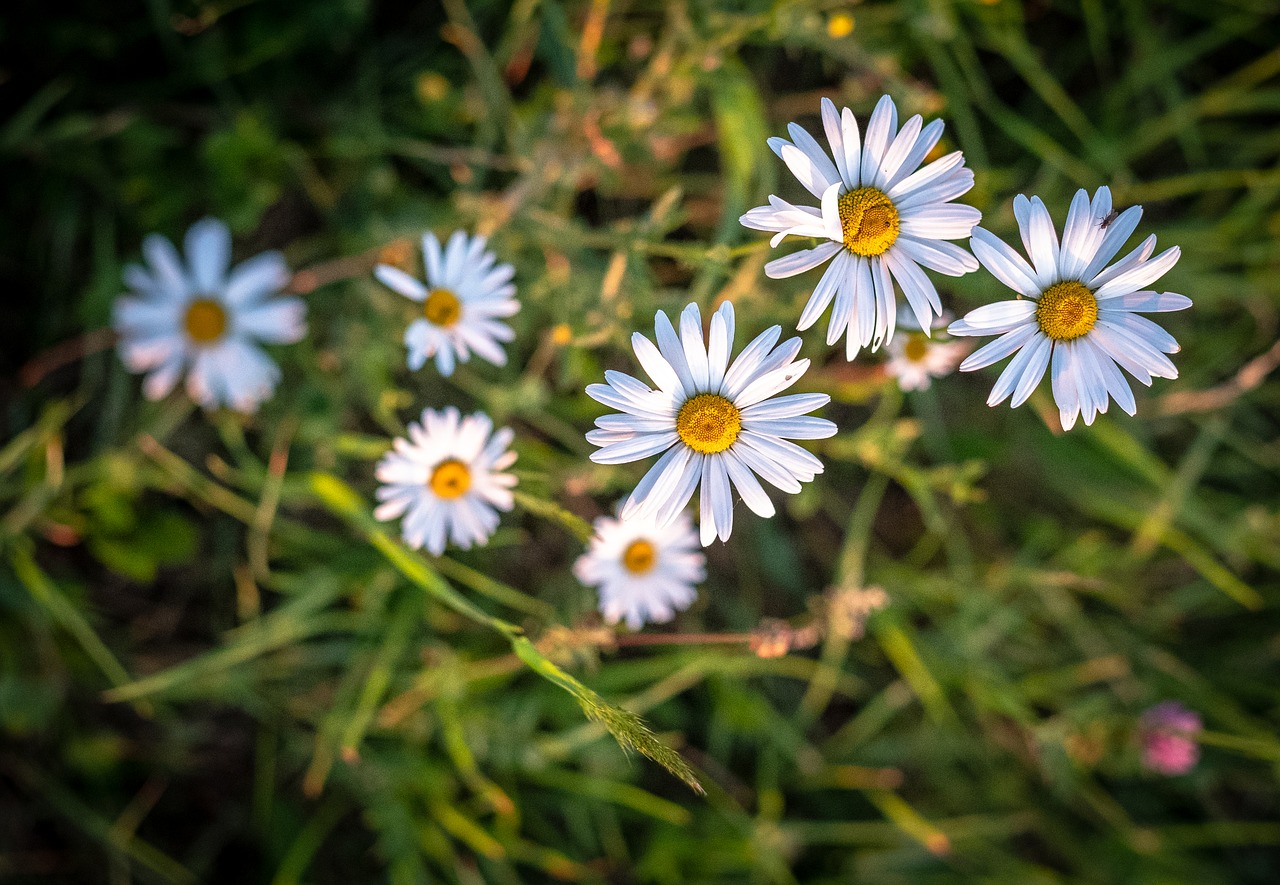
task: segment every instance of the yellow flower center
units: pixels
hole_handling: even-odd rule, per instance
[[[656,548],[651,542],[641,539],[633,542],[627,547],[622,556],[622,565],[633,574],[640,575],[648,572],[656,565]]]
[[[188,306],[184,319],[184,325],[189,338],[197,344],[205,345],[213,343],[222,337],[227,327],[227,315],[221,304],[215,300],[207,298],[193,300]]]
[[[1065,281],[1054,284],[1044,291],[1039,300],[1035,315],[1040,328],[1047,337],[1054,340],[1072,340],[1087,334],[1095,325],[1098,315],[1098,305],[1093,293],[1079,281]]]
[[[742,426],[740,410],[722,395],[705,393],[689,398],[682,406],[676,418],[676,430],[682,441],[695,451],[706,454],[718,453],[727,449],[736,441]]]
[[[451,326],[458,321],[461,315],[461,302],[454,292],[447,289],[440,288],[430,291],[424,305],[424,315],[429,322],[437,326],[444,327]]]
[[[928,352],[928,340],[923,333],[913,332],[909,336],[904,346],[903,353],[906,359],[912,362],[918,362],[924,359]]]
[[[441,462],[435,466],[429,481],[430,488],[438,497],[448,500],[452,500],[458,498],[467,492],[471,484],[471,476],[469,468],[465,463],[456,459],[449,459]]]
[[[854,254],[864,257],[876,257],[887,251],[897,239],[900,229],[899,214],[893,203],[883,191],[873,187],[862,187],[841,195],[838,200],[838,211],[843,233],[844,244]]]

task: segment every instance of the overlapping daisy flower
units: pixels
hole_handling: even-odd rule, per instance
[[[600,611],[610,625],[622,620],[633,630],[638,630],[646,623],[666,623],[696,599],[696,584],[706,578],[705,556],[698,546],[698,535],[688,514],[682,513],[672,522],[663,527],[651,516],[638,516],[624,520],[606,516],[594,520],[595,532],[588,549],[575,563],[573,573],[583,584],[598,589]]]
[[[1091,201],[1083,188],[1072,200],[1060,243],[1049,212],[1039,197],[1017,196],[1013,207],[1029,262],[990,232],[977,227],[971,243],[975,256],[995,276],[1020,297],[980,307],[949,327],[950,334],[965,336],[1000,336],[968,357],[959,369],[971,372],[1013,355],[986,401],[993,407],[1011,396],[1013,408],[1026,401],[1048,370],[1063,429],[1070,429],[1081,414],[1087,426],[1115,400],[1130,416],[1137,412],[1134,396],[1121,368],[1149,387],[1153,377],[1177,378],[1177,370],[1166,355],[1178,352],[1180,346],[1166,330],[1139,314],[1182,310],[1193,304],[1181,294],[1144,289],[1163,275],[1179,260],[1180,248],[1172,247],[1153,257],[1157,237],[1151,235],[1121,260],[1108,265],[1137,227],[1142,211],[1138,205],[1114,215],[1109,187],[1100,187]]]
[[[886,373],[896,380],[903,391],[928,390],[933,379],[944,377],[955,371],[969,349],[965,343],[932,336],[919,329],[914,314],[900,305],[897,322],[900,333],[886,347],[889,353],[889,359],[885,366]],[[943,329],[948,325],[950,315],[945,313],[933,319],[931,333]]]
[[[789,440],[826,438],[836,434],[834,423],[806,414],[830,402],[828,395],[812,393],[777,396],[804,375],[810,360],[796,360],[801,341],[795,337],[776,347],[782,328],[775,325],[758,336],[730,363],[735,332],[734,309],[727,301],[713,314],[705,341],[699,307],[690,303],[681,314],[679,335],[664,312],[658,311],[655,321],[656,345],[637,331],[631,338],[635,353],[656,389],[627,374],[607,370],[605,384],[590,384],[585,392],[600,403],[623,412],[600,417],[586,439],[601,448],[590,456],[598,464],[621,464],[664,452],[624,503],[621,518],[650,517],[661,527],[672,522],[700,485],[700,536],[703,546],[731,537],[734,489],[752,511],[765,518],[773,516],[775,507],[755,475],[785,492],[795,493],[824,469],[818,458]]]
[[[788,234],[827,241],[767,263],[765,273],[772,278],[789,278],[831,260],[797,322],[800,332],[811,326],[832,305],[826,344],[833,345],[845,334],[847,359],[852,360],[862,347],[874,350],[893,339],[896,320],[895,282],[905,295],[920,329],[931,330],[933,317],[943,311],[937,291],[924,268],[955,277],[976,270],[979,263],[965,249],[946,241],[968,237],[982,214],[972,206],[950,203],[971,189],[974,179],[958,150],[921,167],[942,136],[943,123],[936,119],[925,126],[920,115],[911,116],[899,129],[896,105],[888,95],[881,98],[871,116],[864,141],[851,109],[838,113],[832,101],[823,98],[820,111],[831,155],[803,128],[793,122],[788,126],[791,139],[771,138],[769,144],[800,182],[820,203],[820,207],[797,206],[771,194],[770,205],[754,208],[740,218],[748,228],[776,232],[770,243],[776,247]]]
[[[186,371],[185,388],[192,399],[208,409],[226,406],[248,414],[271,396],[280,378],[280,369],[259,345],[296,343],[305,334],[306,305],[300,298],[278,295],[292,278],[282,255],[272,250],[231,267],[231,236],[226,224],[208,217],[193,224],[184,237],[185,260],[169,239],[153,233],[142,241],[146,265],[128,264],[123,278],[132,293],[118,297],[113,306],[113,325],[119,337],[119,353],[128,370],[146,374],[142,388],[145,396],[154,400],[168,395]]]
[[[498,511],[511,511],[516,478],[506,471],[516,460],[516,453],[508,449],[515,435],[508,427],[494,431],[490,417],[479,412],[463,418],[455,407],[442,410],[424,409],[420,423],[409,423],[407,439],[395,438],[392,450],[376,466],[376,477],[383,485],[377,488],[375,518],[384,521],[403,516],[401,527],[404,541],[412,550],[424,547],[434,555],[442,555],[448,542],[464,549],[487,542],[499,525]]]
[[[445,377],[452,374],[458,362],[467,362],[473,352],[495,366],[504,366],[507,358],[501,343],[513,341],[514,331],[500,320],[516,315],[520,307],[515,297],[514,267],[506,263],[499,264],[494,253],[486,249],[487,239],[482,236],[469,237],[461,230],[453,232],[443,250],[434,233],[423,234],[422,246],[426,274],[425,283],[394,266],[383,264],[376,265],[375,275],[382,283],[403,296],[422,305],[422,315],[407,327],[404,339],[408,352],[408,368],[416,372],[433,356],[438,370]]]

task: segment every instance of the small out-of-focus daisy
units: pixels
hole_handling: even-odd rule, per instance
[[[270,397],[281,375],[277,364],[258,346],[262,343],[285,344],[299,341],[305,333],[305,303],[297,297],[277,295],[291,280],[287,266],[280,252],[268,251],[231,267],[231,237],[226,224],[208,217],[193,224],[185,236],[185,261],[169,239],[153,233],[142,241],[146,266],[131,264],[124,269],[124,279],[132,294],[118,296],[113,307],[113,325],[119,337],[119,353],[129,371],[146,373],[142,390],[149,399],[160,399],[170,392],[186,370],[186,389],[191,398],[206,408],[225,406],[248,413]]]
[[[449,542],[464,549],[486,542],[499,523],[498,511],[511,511],[516,477],[504,471],[514,463],[517,453],[508,450],[515,434],[507,427],[494,432],[491,418],[480,412],[463,418],[455,407],[439,410],[425,409],[420,423],[409,424],[408,439],[395,438],[393,448],[377,465],[376,476],[382,484],[375,494],[380,503],[374,514],[377,520],[390,520],[402,515],[402,537],[413,550],[423,547],[438,557]]]
[[[898,319],[900,334],[886,346],[890,356],[885,368],[887,374],[896,379],[901,389],[905,391],[923,390],[929,388],[933,378],[941,378],[955,371],[968,349],[964,343],[953,340],[934,338],[919,329],[916,319],[911,312],[900,307]],[[932,331],[945,328],[950,318],[945,313],[933,320]]]
[[[852,360],[863,346],[874,350],[893,338],[896,318],[895,280],[918,320],[918,329],[930,330],[932,317],[943,312],[937,290],[922,267],[955,277],[977,269],[978,263],[965,249],[946,241],[968,237],[982,215],[975,207],[949,202],[969,191],[975,178],[958,150],[920,167],[940,139],[944,124],[938,119],[925,125],[918,114],[899,127],[896,105],[888,95],[881,98],[872,114],[863,141],[855,117],[847,107],[838,114],[834,103],[824,97],[820,106],[831,157],[806,130],[794,123],[788,126],[791,139],[771,138],[769,144],[805,188],[821,201],[819,207],[793,205],[771,194],[770,205],[754,208],[740,218],[748,228],[776,232],[770,243],[776,247],[788,234],[827,241],[770,262],[764,270],[772,278],[791,277],[831,260],[801,315],[797,328],[802,331],[812,326],[834,300],[826,343],[833,346],[845,333],[847,359]]]
[[[652,518],[662,527],[674,520],[700,484],[700,534],[702,545],[731,537],[734,488],[752,511],[765,518],[773,516],[774,506],[755,475],[791,494],[824,470],[820,460],[788,439],[818,439],[833,436],[837,428],[832,422],[805,414],[828,403],[827,394],[777,395],[801,378],[810,360],[794,360],[802,343],[795,337],[776,347],[782,328],[774,325],[751,342],[730,365],[735,330],[733,306],[726,301],[711,318],[709,338],[705,340],[698,306],[690,303],[681,314],[679,335],[664,312],[658,311],[655,322],[657,346],[637,331],[632,337],[634,352],[657,389],[619,371],[606,371],[606,384],[590,384],[585,391],[599,402],[624,413],[601,416],[586,439],[601,448],[590,457],[598,463],[621,464],[665,452],[636,487],[621,510],[622,519]]]
[[[424,233],[422,244],[426,276],[426,284],[392,265],[378,264],[374,274],[382,283],[405,297],[422,305],[422,315],[407,327],[404,340],[408,351],[408,367],[416,372],[433,356],[439,373],[446,376],[452,375],[457,362],[467,362],[472,352],[496,366],[505,365],[506,355],[500,343],[512,341],[515,333],[502,320],[519,312],[519,303],[515,300],[514,269],[509,263],[497,264],[497,255],[486,249],[487,239],[479,235],[470,238],[461,230],[453,232],[443,250],[433,232]]]
[[[1145,768],[1171,777],[1187,773],[1194,768],[1199,758],[1199,747],[1196,739],[1203,728],[1200,716],[1176,701],[1167,701],[1149,708],[1143,715],[1139,727],[1139,734],[1142,745],[1142,761]]]
[[[1169,333],[1139,313],[1184,310],[1192,301],[1180,294],[1143,289],[1171,269],[1181,254],[1176,245],[1151,258],[1157,240],[1153,234],[1121,260],[1107,266],[1136,228],[1143,210],[1136,205],[1113,217],[1110,188],[1100,187],[1091,201],[1083,188],[1072,199],[1061,243],[1043,201],[1018,195],[1013,207],[1030,262],[988,231],[976,227],[971,244],[975,255],[994,276],[1017,293],[1020,298],[982,306],[948,327],[953,336],[1001,336],[972,354],[960,365],[960,371],[974,371],[1016,353],[997,381],[987,401],[993,407],[1011,396],[1013,408],[1025,402],[1048,369],[1063,429],[1070,429],[1080,414],[1088,426],[1099,413],[1106,413],[1111,397],[1130,415],[1136,414],[1136,402],[1120,367],[1149,387],[1153,377],[1177,378],[1177,370],[1167,356],[1181,349]]]
[[[686,609],[696,597],[695,585],[705,578],[705,556],[698,547],[698,536],[688,515],[682,512],[676,520],[662,527],[650,516],[623,520],[610,517],[600,517],[594,521],[595,533],[586,552],[574,564],[574,575],[585,585],[598,588],[600,611],[610,625],[623,619],[632,630],[639,630],[646,622],[663,623],[671,620],[676,612]]]

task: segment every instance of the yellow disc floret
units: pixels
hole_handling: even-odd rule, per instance
[[[424,315],[429,322],[437,326],[444,327],[451,326],[457,322],[461,315],[461,302],[454,292],[448,289],[438,288],[430,291],[424,305]]]
[[[928,355],[928,338],[922,333],[918,332],[914,332],[909,335],[903,349],[903,354],[908,361],[915,362],[921,361]]]
[[[1085,335],[1094,327],[1098,316],[1097,301],[1092,291],[1078,281],[1064,281],[1052,285],[1041,294],[1036,311],[1036,319],[1042,332],[1048,337],[1056,341],[1072,340]]]
[[[184,319],[184,324],[187,334],[193,342],[203,345],[210,344],[220,339],[226,331],[227,323],[227,314],[221,304],[215,300],[207,298],[194,299],[188,306]]]
[[[881,255],[889,249],[897,239],[900,229],[899,213],[892,201],[883,191],[873,187],[863,187],[845,193],[838,198],[838,211],[843,233],[844,244],[854,254],[864,257],[873,257]]]
[[[657,555],[655,546],[647,540],[640,539],[631,543],[625,550],[622,557],[622,565],[633,574],[639,575],[649,572],[656,564]]]
[[[680,408],[676,421],[676,430],[682,441],[695,451],[706,454],[719,453],[729,448],[736,440],[741,430],[742,423],[740,410],[724,397],[717,394],[703,393],[690,398]]]
[[[458,498],[467,492],[471,484],[471,475],[469,467],[461,461],[456,459],[449,459],[441,462],[434,467],[429,482],[430,488],[438,497],[449,500]]]

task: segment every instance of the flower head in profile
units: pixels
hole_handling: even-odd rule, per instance
[[[448,542],[464,549],[486,542],[496,529],[499,521],[498,511],[511,511],[516,477],[504,471],[516,460],[516,453],[508,450],[515,434],[506,427],[494,432],[491,418],[480,412],[463,418],[455,407],[440,411],[425,409],[419,423],[409,424],[408,439],[395,438],[392,450],[377,464],[376,477],[382,483],[375,495],[380,503],[373,514],[379,521],[402,517],[402,535],[406,544],[413,549],[424,547],[433,555],[442,555]]]
[[[1137,205],[1113,216],[1110,189],[1101,186],[1090,201],[1086,190],[1077,191],[1069,210],[1061,242],[1043,201],[1018,195],[1013,206],[1029,261],[988,231],[977,227],[972,238],[973,253],[994,276],[1017,293],[1019,298],[979,307],[949,327],[950,334],[964,336],[1000,336],[970,355],[959,368],[971,372],[1014,354],[986,401],[993,407],[1011,396],[1013,408],[1025,403],[1048,369],[1063,429],[1070,429],[1081,414],[1087,426],[1115,400],[1127,414],[1136,414],[1136,402],[1121,368],[1149,387],[1153,377],[1177,378],[1177,370],[1167,356],[1181,349],[1170,333],[1140,314],[1181,310],[1192,305],[1184,295],[1144,289],[1176,264],[1181,250],[1174,246],[1152,258],[1157,238],[1153,234],[1122,259],[1108,266],[1138,225],[1142,210]]]
[[[925,390],[930,387],[932,379],[944,377],[954,372],[969,349],[963,342],[932,337],[919,328],[914,314],[900,307],[898,319],[899,334],[886,346],[890,357],[884,369],[889,376],[895,378],[903,391]],[[949,321],[949,315],[945,313],[933,320],[932,331],[944,329]]]
[[[155,233],[142,241],[146,266],[131,264],[125,267],[124,280],[132,293],[118,297],[113,305],[113,325],[118,335],[120,357],[131,372],[146,373],[142,390],[150,400],[165,397],[186,372],[186,389],[191,398],[208,409],[226,406],[247,414],[271,396],[280,377],[279,367],[258,345],[295,343],[304,336],[306,308],[301,298],[278,295],[292,277],[280,252],[268,251],[231,267],[231,236],[226,224],[208,217],[193,224],[184,238],[185,261],[171,241]]]
[[[623,619],[632,630],[638,630],[646,623],[665,623],[690,605],[696,597],[695,585],[705,578],[705,556],[698,547],[698,535],[689,516],[682,512],[673,522],[661,527],[652,516],[627,519],[600,517],[594,521],[595,533],[586,552],[574,564],[574,575],[585,585],[598,588],[600,612],[611,625]]]
[[[1186,774],[1194,768],[1200,758],[1197,737],[1203,728],[1200,716],[1176,701],[1167,701],[1149,708],[1143,715],[1140,722],[1139,733],[1142,745],[1142,763],[1147,769],[1168,776]]]
[[[799,331],[811,327],[833,302],[826,343],[832,346],[845,334],[847,357],[851,361],[863,346],[874,350],[893,339],[897,314],[895,285],[902,290],[921,330],[932,330],[932,318],[943,311],[937,290],[922,268],[958,277],[979,267],[972,254],[947,240],[966,238],[982,216],[976,208],[950,202],[970,190],[975,179],[958,150],[921,167],[942,136],[943,123],[937,119],[926,125],[918,114],[899,127],[896,105],[888,95],[881,98],[870,117],[864,141],[851,109],[838,112],[830,99],[822,99],[821,116],[831,155],[800,125],[789,124],[790,139],[770,138],[769,144],[820,206],[797,206],[772,195],[768,206],[754,208],[740,218],[748,228],[776,232],[770,243],[776,247],[788,234],[826,241],[770,262],[765,268],[767,276],[786,279],[831,260],[797,322]]]
[[[452,374],[458,362],[468,362],[472,351],[495,366],[505,365],[506,355],[500,343],[514,339],[512,328],[500,321],[519,312],[519,303],[515,300],[514,269],[509,263],[498,264],[495,253],[486,249],[487,239],[479,235],[470,238],[461,230],[453,232],[443,250],[433,232],[424,233],[422,244],[426,276],[425,283],[391,265],[380,264],[374,269],[377,279],[396,292],[421,305],[422,315],[407,327],[404,340],[408,351],[407,367],[416,372],[433,356],[439,372],[446,377]]]
[[[622,372],[606,371],[606,384],[590,384],[585,391],[594,399],[623,413],[601,416],[586,439],[601,448],[590,457],[599,464],[620,464],[663,453],[622,506],[622,519],[644,517],[663,527],[671,523],[700,485],[700,542],[705,546],[717,537],[727,541],[732,529],[734,489],[752,511],[767,519],[776,511],[755,475],[786,492],[795,493],[824,469],[818,458],[788,440],[827,438],[837,431],[832,422],[805,414],[828,403],[827,394],[777,395],[794,384],[808,368],[809,360],[795,360],[801,340],[793,338],[776,347],[782,328],[774,325],[751,342],[730,364],[735,330],[733,306],[726,301],[712,316],[706,341],[697,304],[687,306],[681,316],[679,335],[664,312],[658,311],[655,322],[657,345],[638,332],[631,337],[636,355],[656,389]]]

